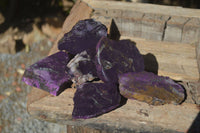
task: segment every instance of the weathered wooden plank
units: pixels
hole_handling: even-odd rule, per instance
[[[129,10],[126,10],[122,12],[122,28],[120,32],[120,33],[124,35],[128,35],[134,37],[141,37],[142,35],[142,18],[144,17],[144,13],[137,12],[133,12]]]
[[[182,8],[184,7],[170,6],[159,5],[143,3],[138,3],[132,2],[134,3],[128,2],[111,1],[101,0],[103,1],[95,0],[81,0],[87,3],[91,8],[96,9],[110,9],[125,10],[129,10],[133,11],[146,13],[161,14],[169,16],[174,16],[191,17],[195,17],[200,18],[200,10],[196,9]]]
[[[76,23],[80,20],[86,19],[91,17],[90,16],[92,12],[93,9],[89,7],[88,7],[86,3],[82,2],[79,0],[77,0],[77,1],[71,10],[69,15],[66,19],[64,23],[62,28],[62,32],[58,35],[57,40],[56,39],[55,44],[57,44],[60,39],[62,38],[65,33],[69,32]],[[50,52],[50,54],[52,54],[58,51],[57,46],[57,45],[54,45]]]
[[[92,11],[93,10],[84,3],[79,0],[77,0],[76,4],[73,7],[69,15],[65,21],[63,27],[62,31],[58,36],[57,40],[54,44],[51,50],[50,51],[49,55],[50,55],[57,52],[58,51],[57,47],[57,43],[59,40],[64,34],[65,33],[71,30],[71,29],[79,20],[89,18]],[[32,109],[29,105],[44,97],[49,96],[50,96],[50,94],[46,92],[36,88],[33,88],[28,97],[28,101],[27,106],[28,104],[28,110],[32,110]]]
[[[142,37],[142,38],[154,40],[160,40],[172,42],[193,43],[199,40],[199,32],[200,28],[199,23],[200,14],[198,14],[199,10],[194,9],[190,9],[178,7],[164,6],[148,4],[119,2],[111,2],[103,1],[99,2],[98,0],[90,1],[92,0],[82,0],[88,2],[88,5],[92,7],[95,11],[94,12],[95,15],[108,16],[114,18],[117,26],[118,26],[120,33],[124,36]],[[135,16],[136,13],[145,14],[142,18],[142,20],[138,19],[138,16]],[[171,19],[168,21],[169,17]]]
[[[163,39],[164,29],[167,21],[168,21],[170,17],[168,16],[161,15],[157,14],[145,14],[142,20],[142,33],[141,37],[144,38],[154,40],[162,41]]]
[[[184,25],[182,35],[182,41],[180,42],[184,43],[188,43],[190,44],[194,43],[193,44],[200,41],[199,36],[200,38],[200,20],[197,18],[192,18]]]
[[[28,110],[31,115],[32,116],[39,119],[68,125],[68,132],[106,132],[104,133],[111,132],[119,133],[122,132],[186,132],[190,127],[200,111],[198,107],[194,104],[184,103],[181,105],[174,105],[170,104],[161,106],[151,106],[145,103],[133,100],[128,100],[125,105],[117,109],[105,114],[95,118],[84,120],[76,120],[72,119],[73,101],[73,97],[76,89],[67,88],[63,93],[61,93],[58,97],[44,94],[44,91],[34,88],[28,98],[29,99],[28,106]],[[149,50],[155,52],[155,56],[160,53],[166,52],[166,54],[174,53],[179,55],[181,51],[185,53],[183,58],[191,59],[195,56],[194,47],[193,45],[182,44],[183,46],[181,47],[175,43],[164,45],[157,42],[151,41],[146,41],[138,39],[133,39],[138,47],[141,46],[145,52]],[[69,31],[76,22],[81,19],[89,18],[92,11],[92,9],[88,8],[86,4],[79,1],[77,1],[65,23],[69,23],[63,26],[63,32],[59,35],[58,40],[62,37],[64,33]],[[51,50],[50,54],[56,53],[57,49],[57,45],[56,42]],[[122,19],[118,16],[119,24],[122,28]],[[168,61],[167,64],[170,69],[174,69],[171,64],[169,66],[170,61]],[[116,4],[117,6],[113,8],[122,8],[120,4]],[[162,74],[162,71],[158,71],[160,75],[168,75],[166,74]],[[176,74],[180,77],[179,73],[171,74],[172,75]],[[189,12],[186,16],[191,14],[190,10]],[[151,12],[156,9],[150,9]],[[95,2],[94,0],[89,2]],[[168,6],[166,9],[169,10]],[[104,5],[105,7],[108,5]]]
[[[146,39],[133,38],[122,36],[121,39],[129,39],[135,42],[140,52],[145,55],[146,54],[150,53],[154,55],[158,63],[158,74],[164,76],[168,76],[175,80],[190,81],[198,81],[199,79],[199,73],[197,61],[196,46],[194,45],[177,43],[173,43],[157,41],[145,40]]]
[[[188,22],[186,21],[189,21],[189,18],[177,16],[173,16],[167,23],[167,26],[165,32],[164,41],[175,42],[181,42],[182,38],[182,33],[184,25]]]
[[[149,53],[153,54],[155,57],[158,63],[158,73],[159,75],[168,76],[175,80],[192,81],[198,81],[199,79],[199,70],[198,66],[196,48],[195,44],[191,45],[192,44],[185,44],[170,42],[153,41],[149,40],[142,39],[130,37],[122,36],[121,39],[130,39],[135,42],[141,53],[145,55]],[[100,21],[105,24],[104,19],[99,20],[98,18],[96,19]],[[109,26],[108,24],[108,29],[110,29],[111,25]]]
[[[75,89],[67,89],[57,97],[53,96],[49,96],[45,97],[34,103],[30,105],[31,110],[28,112],[33,116],[39,119],[46,120],[63,124],[79,126],[90,126],[98,129],[97,125],[105,128],[112,127],[112,133],[114,129],[120,130],[125,129],[130,131],[139,130],[140,127],[145,126],[147,130],[154,130],[157,126],[157,128],[161,127],[161,128],[174,130],[179,131],[185,131],[189,128],[199,111],[196,105],[192,104],[185,103],[181,105],[172,105],[172,104],[160,106],[151,106],[145,103],[133,100],[128,100],[125,105],[117,109],[105,114],[95,118],[84,120],[73,120],[71,116],[73,108],[73,96],[75,92]]]

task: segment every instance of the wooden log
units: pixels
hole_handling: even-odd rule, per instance
[[[188,22],[186,21],[189,21],[189,18],[182,17],[178,16],[174,16],[167,22],[167,26],[165,32],[164,41],[175,42],[181,42],[182,38],[182,34],[184,25]]]
[[[136,38],[134,38],[122,36],[121,39],[129,39],[135,42],[137,47],[141,53],[145,55],[149,53],[153,54],[155,57],[157,61],[158,65],[158,74],[164,76],[168,76],[173,79],[175,80],[188,81],[198,81],[199,79],[199,71],[197,61],[196,47],[195,45],[176,43],[164,42],[158,41],[154,41]]]
[[[197,18],[192,18],[184,25],[182,34],[182,38],[181,42],[183,43],[196,44],[194,43],[199,42],[200,38],[199,40],[200,34],[200,20]]]
[[[168,76],[173,79],[176,80],[187,81],[191,81],[195,82],[199,80],[199,69],[198,65],[196,48],[195,44],[191,45],[189,44],[185,44],[168,42],[154,41],[143,39],[135,38],[126,36],[122,36],[121,39],[130,39],[135,42],[140,52],[145,55],[149,53],[150,53],[154,56],[156,60],[158,65],[157,68],[158,74],[164,76]],[[103,23],[105,23],[103,18],[102,16],[100,21]],[[151,61],[147,60],[151,65],[148,66],[152,67],[152,63]],[[152,69],[148,71],[155,71],[156,68],[152,68]],[[111,25],[108,25],[108,29],[110,29]]]
[[[162,41],[163,40],[164,32],[166,24],[170,17],[168,16],[161,15],[155,14],[145,14],[142,20],[142,33],[141,37],[146,39]]]
[[[57,97],[53,96],[48,96],[41,99],[29,105],[29,113],[36,118],[43,120],[69,125],[82,126],[90,127],[90,128],[102,130],[110,130],[113,132],[114,130],[121,131],[125,130],[130,131],[143,131],[143,132],[148,130],[153,131],[158,131],[163,128],[163,130],[174,130],[183,132],[187,130],[197,115],[199,111],[196,105],[192,104],[185,103],[181,105],[172,105],[172,104],[160,106],[151,106],[145,103],[133,100],[128,100],[125,105],[117,109],[105,114],[98,117],[84,120],[76,120],[72,119],[73,101],[73,97],[76,89],[67,89]],[[140,128],[145,125],[144,129]]]
[[[184,103],[180,105],[175,105],[169,104],[161,106],[152,106],[145,103],[134,100],[128,100],[126,104],[112,111],[98,117],[90,119],[84,120],[76,120],[72,119],[73,101],[73,97],[76,90],[71,88],[66,89],[65,91],[58,96],[52,96],[41,90],[34,88],[28,97],[29,100],[28,105],[28,110],[31,116],[39,119],[68,125],[68,132],[97,132],[97,133],[101,132],[105,133],[110,132],[120,133],[121,132],[173,132],[187,132],[188,128],[193,127],[193,122],[195,118],[198,123],[199,115],[199,109],[197,105],[188,103]],[[175,43],[167,45],[162,45],[162,43],[156,43],[156,46],[153,45],[155,42],[140,40],[139,38],[138,40],[134,38],[133,41],[135,41],[138,47],[145,52],[149,50],[154,52],[156,54],[162,53],[167,51],[174,52],[178,55],[180,51],[184,52],[184,58],[193,58],[195,55],[194,48],[192,45],[182,44],[184,48],[180,47],[180,43],[177,47]],[[90,3],[85,4],[85,2],[77,1],[65,23],[63,27],[63,31],[58,38],[58,41],[65,32],[69,31],[72,27],[78,20],[83,19],[90,18],[92,8],[88,7],[87,4],[91,6],[91,3],[96,3],[96,0],[92,1],[89,1]],[[57,51],[57,45],[56,42],[50,52],[51,55]],[[104,6],[107,8],[106,2],[102,1],[97,5],[92,6]],[[114,8],[123,8],[120,1],[116,3]],[[125,4],[125,6],[128,10],[129,5]],[[185,15],[189,15],[194,12],[189,12]],[[151,12],[156,9],[150,9]],[[137,8],[140,10],[138,7],[143,7],[139,5]],[[160,54],[161,58],[164,55]],[[121,22],[121,18],[118,20]],[[170,68],[170,65],[166,66]],[[165,9],[169,10],[168,7]],[[196,14],[198,11],[195,11]],[[144,6],[146,9],[148,8]],[[166,7],[162,8],[162,10]]]
[[[62,31],[58,36],[54,46],[53,47],[50,52],[50,54],[52,54],[58,51],[57,46],[58,41],[62,38],[65,33],[69,32],[76,23],[80,20],[86,19],[91,17],[90,16],[92,12],[93,9],[89,7],[88,7],[86,3],[82,2],[79,0],[77,0],[77,1],[71,10],[69,15],[66,19],[63,25],[62,30]]]
[[[71,29],[79,20],[89,18],[92,11],[93,10],[84,3],[79,0],[77,0],[76,4],[73,7],[69,15],[65,21],[63,27],[62,31],[58,36],[57,40],[54,44],[49,53],[49,55],[50,55],[57,52],[58,51],[57,46],[57,42],[61,39],[64,34],[65,33],[71,30]],[[29,112],[34,111],[29,105],[30,105],[35,102],[36,102],[42,98],[46,97],[47,96],[51,96],[50,94],[46,92],[36,88],[33,88],[28,96],[27,108]],[[79,15],[76,15],[77,14]]]
[[[141,37],[142,35],[142,18],[144,17],[144,13],[138,12],[133,12],[129,10],[126,10],[122,12],[122,28],[120,32],[122,35],[134,37]]]
[[[156,14],[160,14],[170,16],[176,16],[189,17],[193,17],[200,18],[200,10],[196,9],[192,9],[180,7],[174,6],[168,6],[152,4],[144,3],[138,3],[132,2],[134,3],[128,2],[112,1],[100,0],[102,1],[96,0],[81,0],[87,3],[88,5],[89,6],[94,9],[107,9],[122,10],[122,11],[126,10],[130,10],[136,12],[149,13]]]

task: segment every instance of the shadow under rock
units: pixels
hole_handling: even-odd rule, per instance
[[[19,52],[25,48],[25,45],[22,40],[16,40],[15,51],[18,52]]]
[[[70,88],[71,88],[71,87],[73,83],[72,81],[67,81],[69,82],[64,82],[60,87],[58,93],[57,91],[57,95],[60,95],[65,89]]]
[[[190,127],[187,133],[200,133],[200,111],[197,116]]]
[[[151,72],[157,75],[158,73],[158,67],[159,69],[158,63],[156,58],[153,54],[149,53],[145,55],[143,55],[145,68],[145,71],[150,72]]]

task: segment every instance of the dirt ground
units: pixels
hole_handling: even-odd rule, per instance
[[[15,54],[0,54],[0,78],[1,76],[0,85],[0,132],[3,133],[41,133],[39,132],[52,133],[65,132],[66,128],[63,126],[51,123],[40,121],[30,117],[26,109],[27,95],[30,91],[31,87],[26,85],[25,83],[21,82],[22,74],[23,70],[28,66],[39,60],[47,55],[53,43],[49,40],[47,39],[41,42],[35,43],[34,43],[31,48],[30,52],[25,52],[25,50],[23,50]]]
[[[31,87],[22,82],[21,79],[25,68],[47,56],[55,40],[57,35],[60,31],[64,20],[67,16],[70,9],[73,4],[73,0],[62,0],[63,2],[61,6],[58,6],[59,2],[55,7],[48,5],[43,8],[44,4],[50,1],[40,1],[38,0],[34,3],[29,3],[32,1],[16,1],[20,3],[4,3],[7,1],[4,0],[0,2],[0,78],[0,133],[66,133],[66,127],[58,124],[41,121],[33,118],[28,114],[26,106],[27,102],[27,96],[31,89]],[[1,11],[3,6],[5,10]],[[60,8],[65,8],[64,11]]]

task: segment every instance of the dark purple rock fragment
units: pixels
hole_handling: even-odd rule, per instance
[[[120,87],[119,87],[121,95],[125,97],[130,99],[134,99],[145,102],[149,104],[156,105],[160,105],[172,103],[175,104],[179,104],[184,100],[185,96],[184,94],[184,90],[181,85],[178,84],[168,77],[158,76],[152,73],[142,71],[144,72],[132,72],[119,75],[119,83]]]
[[[91,81],[95,79],[96,77],[97,79],[96,69],[95,65],[90,56],[91,55],[88,55],[86,51],[84,51],[78,54],[71,60],[70,61],[67,65],[67,70],[66,68],[67,73],[71,75],[71,80],[77,85],[79,85],[86,82],[87,81]]]
[[[90,54],[93,55],[95,54],[95,50],[97,42],[99,41],[102,36],[107,36],[107,30],[106,26],[92,19],[88,19],[84,20],[81,20],[74,26],[70,32],[66,33],[62,39],[58,42],[58,49],[61,50],[65,50],[74,55],[75,55],[85,50]]]
[[[135,72],[133,71],[139,72],[144,70],[144,61],[142,56],[139,52],[134,43],[128,40],[124,40],[118,41],[111,40],[105,37],[102,37],[100,41],[98,43],[96,49],[97,54],[96,55],[96,63],[97,73],[100,79],[104,81],[105,82],[110,82],[117,83],[118,81],[118,74],[120,74],[128,72]]]
[[[60,93],[65,89],[67,88],[67,86],[70,82],[70,77],[69,75],[65,73],[66,66],[69,61],[69,58],[67,53],[63,52],[58,52],[45,58],[37,62],[26,69],[24,74],[22,78],[22,81],[31,86],[33,86],[39,88],[48,92],[53,95],[57,96]]]
[[[72,115],[74,119],[85,119],[97,116],[110,111],[114,109],[119,106],[121,99],[121,98],[120,94],[117,89],[117,85],[113,84],[99,83],[86,83],[77,88],[77,90],[74,97],[74,107]]]

